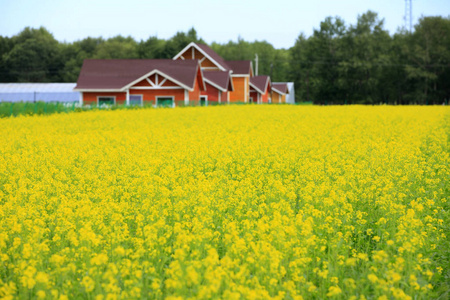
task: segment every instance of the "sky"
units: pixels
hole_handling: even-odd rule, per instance
[[[56,39],[62,42],[71,42],[89,37],[98,37],[109,38],[117,35],[131,36],[138,41],[148,39],[151,35],[163,39],[168,39],[180,31],[186,32],[194,26],[198,34],[208,44],[214,42],[225,43],[231,40],[236,42],[239,37],[247,41],[264,40],[270,43],[276,48],[291,48],[301,32],[309,37],[320,26],[320,22],[329,16],[339,16],[349,25],[355,24],[358,16],[370,10],[377,12],[380,19],[384,19],[384,28],[393,34],[404,25],[405,0],[319,0],[315,1],[285,0],[196,0],[190,1],[184,0],[125,0],[0,0],[0,35],[10,37],[17,34],[26,27],[37,28],[43,26],[53,34]],[[413,24],[422,16],[450,16],[450,0],[412,0]]]

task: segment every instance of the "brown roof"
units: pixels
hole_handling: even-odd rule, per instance
[[[204,44],[195,44],[211,58],[221,66],[227,71],[231,70],[229,69],[231,68],[227,65],[226,61],[213,50],[208,46]]]
[[[270,77],[265,75],[261,75],[259,76],[255,76],[250,78],[250,86],[254,88],[257,91],[262,94],[266,94],[265,93],[270,83]]]
[[[230,67],[233,72],[233,75],[247,75],[251,74],[252,67],[251,65],[251,61],[249,60],[236,60],[232,61],[227,61],[228,66]]]
[[[288,94],[289,92],[287,83],[272,83],[272,89],[281,94]]]
[[[203,74],[205,81],[220,88],[220,90],[225,91],[233,91],[232,81],[230,79],[230,75],[228,72],[220,71],[204,71]]]
[[[194,88],[195,81],[199,64],[198,60],[182,60],[160,59],[88,59],[84,61],[75,89],[83,90],[88,89],[96,89],[121,90],[125,89],[130,85],[145,78],[146,75],[154,71],[158,71],[164,75],[170,77],[174,82],[190,89]]]

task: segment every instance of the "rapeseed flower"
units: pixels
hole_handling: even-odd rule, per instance
[[[450,176],[448,142],[449,112],[447,107],[364,107],[227,106],[221,107],[102,111],[34,117],[21,116],[0,121],[0,299],[50,298],[62,300],[76,298],[105,299],[319,299],[328,297],[338,299],[436,299],[444,283],[445,263],[442,259],[447,238],[448,180]]]

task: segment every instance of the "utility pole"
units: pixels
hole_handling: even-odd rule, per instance
[[[255,54],[255,76],[259,75],[258,74],[258,54]]]
[[[405,29],[408,29],[409,27],[409,33],[412,33],[412,0],[405,0],[405,13],[404,17],[405,25]]]

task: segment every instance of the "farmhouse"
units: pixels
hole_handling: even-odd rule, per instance
[[[201,91],[205,91],[206,86],[200,64],[198,60],[144,59],[91,59],[84,61],[76,86],[74,90],[80,92],[80,102],[85,105],[95,105],[114,104],[171,106],[196,104],[199,100]]]
[[[227,102],[248,102],[249,96],[249,88],[250,78],[253,74],[251,61],[226,61],[221,57],[207,45],[194,43],[193,42],[188,45],[175,56],[173,60],[186,60],[199,59],[201,67],[205,74],[208,71],[213,71],[227,73],[231,77],[233,90],[228,90]],[[205,97],[208,93],[202,93]]]
[[[271,98],[272,102],[270,103],[275,103],[279,104],[286,103],[286,96],[289,92],[288,85],[287,83],[273,83],[272,86],[272,100]]]
[[[95,105],[114,104],[168,106],[201,105],[238,102],[271,103],[287,103],[286,96],[289,90],[285,82],[275,85],[273,91],[269,76],[253,76],[252,64],[251,60],[226,61],[205,44],[190,43],[172,59],[127,59],[105,60],[92,59],[84,61],[76,86],[74,90],[80,93],[80,103],[86,105]]]
[[[261,75],[259,76],[255,76],[250,78],[250,102],[255,103],[261,104],[262,103],[271,103],[271,97],[270,99],[271,89],[271,85],[270,76]]]

